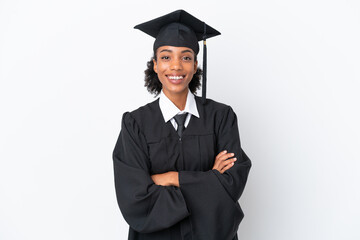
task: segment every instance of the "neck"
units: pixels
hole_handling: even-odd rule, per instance
[[[185,91],[181,93],[171,94],[166,91],[163,90],[163,92],[174,104],[180,111],[184,110],[185,108],[188,92],[188,90]]]

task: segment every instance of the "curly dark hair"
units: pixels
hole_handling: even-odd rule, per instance
[[[147,69],[143,72],[145,72],[145,85],[144,85],[151,94],[155,94],[155,97],[158,96],[162,89],[162,84],[158,78],[157,74],[154,70],[154,65],[153,60],[157,61],[156,54],[154,53],[153,57],[147,63]],[[194,94],[196,94],[196,91],[200,88],[201,84],[200,81],[202,74],[202,70],[198,66],[197,70],[189,84],[189,90]],[[194,61],[197,61],[197,57],[195,54],[195,58]]]

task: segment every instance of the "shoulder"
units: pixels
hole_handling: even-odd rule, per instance
[[[132,116],[136,119],[140,120],[140,119],[145,117],[150,116],[154,113],[155,110],[159,108],[159,98],[157,98],[157,99],[149,103],[138,108],[137,109],[130,112],[131,116]]]
[[[209,98],[206,99],[206,103],[204,104],[203,105],[201,97],[195,96],[198,108],[204,109],[202,110],[208,114],[206,115],[213,115],[213,114],[217,115],[221,114],[220,115],[224,114],[233,113],[233,110],[231,106],[227,104],[219,102]]]
[[[128,111],[124,113],[122,119],[124,124],[136,124],[141,127],[144,123],[148,122],[152,119],[153,119],[156,114],[159,110],[159,99],[157,99],[132,111]]]
[[[214,127],[214,131],[218,134],[220,131],[224,131],[224,129],[233,126],[237,124],[237,117],[231,106],[227,104],[215,101],[211,99],[206,99],[206,103],[202,104],[201,97],[197,97],[196,99],[198,108],[199,110],[200,118],[203,118],[205,126],[206,125],[210,125]]]

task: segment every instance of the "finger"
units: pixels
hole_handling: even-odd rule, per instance
[[[223,161],[219,164],[221,169],[222,168],[223,168],[229,164],[233,163],[238,159],[236,158],[233,158]]]
[[[226,153],[228,154],[224,154],[220,157],[219,158],[220,161],[223,161],[228,159],[232,157],[234,157],[235,154],[233,153]]]
[[[223,150],[225,151],[221,151],[216,157],[216,159],[217,159],[227,153],[227,150]]]
[[[234,166],[234,162],[232,162],[228,164],[222,169],[221,170],[220,172],[223,173],[227,170]]]
[[[220,158],[215,159],[215,161],[214,165],[217,169],[219,167],[222,162],[234,156],[234,153],[226,153],[228,154],[224,154],[219,157]],[[224,166],[223,164],[222,167]]]
[[[213,168],[211,169],[215,169],[219,171],[220,173],[220,170],[226,166],[228,164],[232,162],[236,161],[236,158],[233,158],[225,161],[221,161],[219,160],[215,162]]]

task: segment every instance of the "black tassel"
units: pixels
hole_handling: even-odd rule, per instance
[[[206,37],[206,25],[204,21],[204,27],[203,44],[203,65],[202,88],[202,103],[205,104],[206,102],[206,92],[207,74],[207,54]]]

